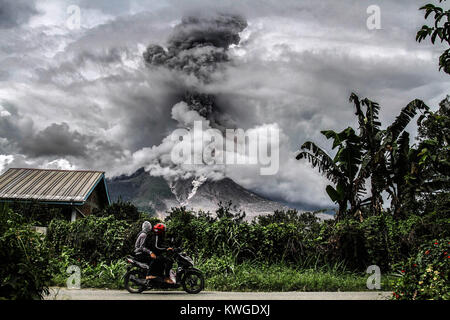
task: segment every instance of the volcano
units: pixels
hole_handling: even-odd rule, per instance
[[[283,204],[266,198],[251,191],[244,188],[229,178],[225,178],[217,181],[202,179],[193,179],[177,180],[173,182],[168,182],[162,177],[156,177],[152,176],[142,168],[131,175],[123,175],[107,180],[108,190],[112,201],[122,200],[131,202],[141,210],[146,212],[153,213],[162,218],[167,215],[167,211],[174,207],[184,206],[188,209],[196,211],[200,210],[213,213],[217,210],[219,202],[226,204],[231,201],[233,207],[246,213],[246,220],[252,220],[255,216],[271,214],[277,210],[287,210],[290,208]],[[319,218],[324,219],[332,217],[326,214],[318,214]]]

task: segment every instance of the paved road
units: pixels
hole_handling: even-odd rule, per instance
[[[389,298],[392,292],[382,292],[378,291],[370,292],[221,292],[205,291],[195,295],[188,294],[182,291],[148,291],[141,294],[131,294],[124,290],[83,289],[79,290],[71,290],[63,288],[51,288],[51,292],[47,299],[50,300],[383,300]]]

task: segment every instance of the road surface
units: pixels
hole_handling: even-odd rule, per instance
[[[385,300],[391,296],[391,292],[372,291],[358,292],[225,292],[205,291],[195,295],[185,293],[184,291],[149,291],[139,294],[131,294],[124,290],[86,289],[82,289],[50,288],[50,295],[45,299],[52,300]]]

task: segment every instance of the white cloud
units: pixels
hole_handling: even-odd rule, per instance
[[[266,124],[277,124],[283,134],[280,156],[280,172],[275,176],[259,176],[259,167],[226,167],[225,173],[242,185],[274,198],[288,202],[322,206],[332,205],[324,191],[326,180],[307,164],[294,159],[296,149],[306,140],[313,140],[329,151],[329,143],[319,134],[322,129],[340,130],[355,123],[352,106],[347,102],[351,90],[377,101],[382,105],[381,115],[383,123],[388,124],[411,99],[421,98],[433,108],[447,94],[450,83],[447,76],[438,72],[437,60],[441,47],[415,43],[415,32],[423,22],[419,9],[421,1],[382,2],[382,30],[370,31],[366,28],[366,9],[371,1],[349,1],[344,4],[333,1],[284,1],[282,6],[278,1],[225,1],[220,3],[209,1],[113,1],[85,2],[81,1],[38,1],[37,8],[40,12],[22,26],[6,31],[0,29],[0,119],[3,128],[0,143],[0,169],[10,166],[47,166],[106,170],[109,176],[127,173],[160,159],[167,162],[168,136],[178,125],[186,127],[201,116],[186,109],[178,96],[182,88],[192,86],[217,96],[220,112],[219,118],[226,127],[259,128]],[[198,7],[203,13],[209,10],[232,9],[249,17],[249,27],[241,33],[241,43],[230,50],[233,60],[223,72],[217,72],[207,86],[167,70],[146,68],[141,57],[146,46],[151,43],[165,45],[173,24],[186,12],[195,11]],[[49,127],[66,122],[69,126],[68,132],[77,132],[87,137],[88,156],[31,157],[21,151],[19,142]],[[73,3],[82,7],[82,29],[70,32],[64,25],[67,18],[67,6]],[[153,174],[170,175],[176,168],[153,165]],[[195,167],[196,174],[224,172]]]
[[[0,173],[4,173],[3,172],[7,167],[9,164],[13,162],[14,158],[12,155],[0,155]]]

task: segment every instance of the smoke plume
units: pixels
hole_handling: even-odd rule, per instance
[[[168,45],[166,49],[159,45],[149,45],[143,56],[145,61],[148,66],[158,66],[177,71],[189,76],[194,76],[201,85],[212,82],[211,75],[225,66],[230,60],[229,56],[227,52],[231,45],[237,45],[240,40],[239,33],[247,27],[247,22],[242,16],[221,14],[214,17],[191,17],[183,18],[180,24],[175,26],[172,34],[168,41]],[[211,120],[216,109],[214,95],[201,92],[194,86],[190,86],[185,88],[182,100],[187,103],[190,109],[196,111],[202,116]]]
[[[238,34],[248,26],[245,19],[236,15],[220,14],[213,17],[191,17],[183,18],[180,24],[175,26],[172,33],[167,42],[167,49],[160,45],[149,45],[143,55],[144,61],[149,68],[165,68],[176,73],[177,80],[185,76],[189,78],[193,77],[195,81],[189,81],[189,83],[173,84],[174,87],[180,88],[180,101],[173,106],[171,112],[172,119],[176,120],[179,126],[188,129],[192,129],[195,121],[202,121],[204,130],[213,127],[217,128],[221,127],[215,117],[218,113],[214,94],[202,92],[201,87],[212,82],[213,73],[224,69],[231,60],[228,54],[229,46],[239,44],[240,38]],[[178,179],[184,180],[193,178],[196,183],[192,185],[189,198],[193,196],[200,185],[207,179],[219,179],[224,177],[223,166],[185,165],[175,165],[170,160],[169,154],[175,143],[167,136],[159,146],[152,147],[146,168],[152,175],[163,175],[172,186]],[[186,137],[186,143],[192,143],[191,138]]]

